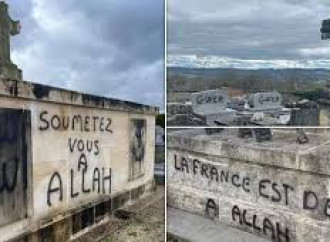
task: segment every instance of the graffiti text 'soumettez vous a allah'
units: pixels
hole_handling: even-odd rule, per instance
[[[66,115],[49,114],[47,111],[42,111],[39,117],[41,122],[38,128],[42,131],[51,129],[56,130],[68,130],[86,132],[107,132],[112,133],[111,125],[112,121],[109,117],[98,116],[78,115],[80,114],[70,116]]]

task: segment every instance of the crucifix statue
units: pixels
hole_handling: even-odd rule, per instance
[[[18,69],[16,65],[12,63],[10,56],[10,36],[16,35],[20,33],[20,21],[16,21],[12,20],[8,13],[8,6],[5,2],[1,1],[0,4],[0,76],[7,78],[16,79],[21,79],[22,77],[21,70]]]

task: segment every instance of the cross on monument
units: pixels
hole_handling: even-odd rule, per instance
[[[22,74],[20,69],[18,69],[16,65],[12,63],[10,56],[10,36],[13,36],[19,34],[21,28],[20,21],[16,21],[12,20],[8,13],[8,5],[4,1],[0,1],[0,77],[1,77],[19,80],[22,79]]]

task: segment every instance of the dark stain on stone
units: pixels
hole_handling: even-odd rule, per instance
[[[75,92],[71,91],[71,102],[73,102],[77,101],[79,94]]]
[[[121,209],[119,209],[115,211],[114,216],[119,219],[127,220],[134,217],[134,213],[132,212]]]
[[[39,84],[34,84],[33,87],[33,92],[36,98],[41,99],[45,97],[48,97],[51,89],[52,89],[51,87]]]
[[[83,104],[99,106],[101,106],[104,98],[102,97],[92,95],[88,94],[82,94],[82,98]]]
[[[130,192],[128,191],[115,197],[111,200],[112,204],[112,211],[114,211],[125,205],[126,202],[129,201],[130,197]]]
[[[9,79],[6,79],[4,82],[6,87],[6,91],[10,93],[11,96],[17,97],[18,93],[18,88],[17,81]]]
[[[52,226],[47,226],[49,227],[46,227],[38,231],[38,240],[41,241],[54,241],[54,230]]]
[[[12,96],[17,97],[18,93],[18,91],[17,82],[15,82],[17,81],[13,82],[11,86],[9,87],[9,91]]]

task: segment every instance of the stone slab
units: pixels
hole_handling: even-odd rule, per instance
[[[104,109],[112,111],[122,111],[134,113],[139,113],[153,115],[157,114],[160,110],[158,108],[142,104],[135,103],[133,102],[104,97],[83,93],[78,92],[50,86],[23,81],[19,81],[0,77],[0,96],[10,97],[15,98],[27,99],[31,101],[37,101],[74,105],[86,107],[90,107]]]
[[[327,154],[330,152],[330,136],[327,134],[317,134],[314,132],[308,132],[308,129],[305,129],[310,142],[303,144],[296,143],[297,138],[295,130],[284,129],[280,130],[272,129],[273,134],[273,138],[271,142],[262,142],[264,143],[255,142],[250,138],[243,139],[238,137],[238,129],[226,129],[220,133],[212,135],[207,135],[204,129],[190,129],[188,130],[170,131],[167,136],[168,140],[167,144],[169,148],[177,148],[181,150],[191,151],[208,155],[212,155],[246,161],[253,163],[262,164],[310,172],[318,172],[319,174],[330,175],[330,159]],[[310,163],[308,160],[314,160]]]
[[[282,109],[282,103],[283,99],[281,94],[278,92],[261,92],[259,93],[251,94],[249,98],[248,99],[248,103],[251,109],[261,110],[274,109]]]
[[[207,90],[209,91],[204,91],[197,93],[192,94],[191,100],[192,102],[192,107],[194,112],[201,115],[206,115],[220,113],[224,112],[227,106],[228,100],[229,100],[227,92],[224,90]]]
[[[215,157],[207,157],[190,152],[168,149],[168,179],[169,183],[174,182],[183,186],[187,186],[206,191],[258,204],[261,206],[273,206],[279,209],[286,210],[320,220],[330,221],[330,197],[328,193],[330,189],[329,176],[319,175],[312,173],[300,172],[287,169],[275,168],[271,166],[259,165],[246,163],[232,159]]]
[[[220,241],[233,242],[267,242],[268,240],[225,225],[213,222],[208,219],[170,207],[167,207],[167,229],[169,233],[183,239],[188,241],[203,242],[207,240],[209,242],[216,242]]]
[[[250,138],[237,138],[237,129],[225,129],[213,135],[206,135],[204,130],[189,130],[169,132],[167,157],[168,165],[168,205],[192,213],[247,231],[263,238],[279,241],[327,241],[330,235],[330,179],[327,156],[329,152],[329,133],[317,134],[307,130],[307,136],[311,142],[303,144],[295,143],[297,136],[295,131],[277,130],[272,129],[274,140],[260,143],[254,141]]]
[[[216,197],[212,194],[200,190],[187,187],[177,186],[172,184],[168,186],[168,203],[171,207],[207,218],[216,222],[224,224],[250,233],[262,238],[275,241],[281,241],[292,242],[297,241],[301,242],[318,241],[327,241],[330,235],[329,227],[330,223],[316,220],[284,210],[278,210],[273,207],[267,207],[252,203],[246,202],[242,200],[224,196],[220,194]]]

